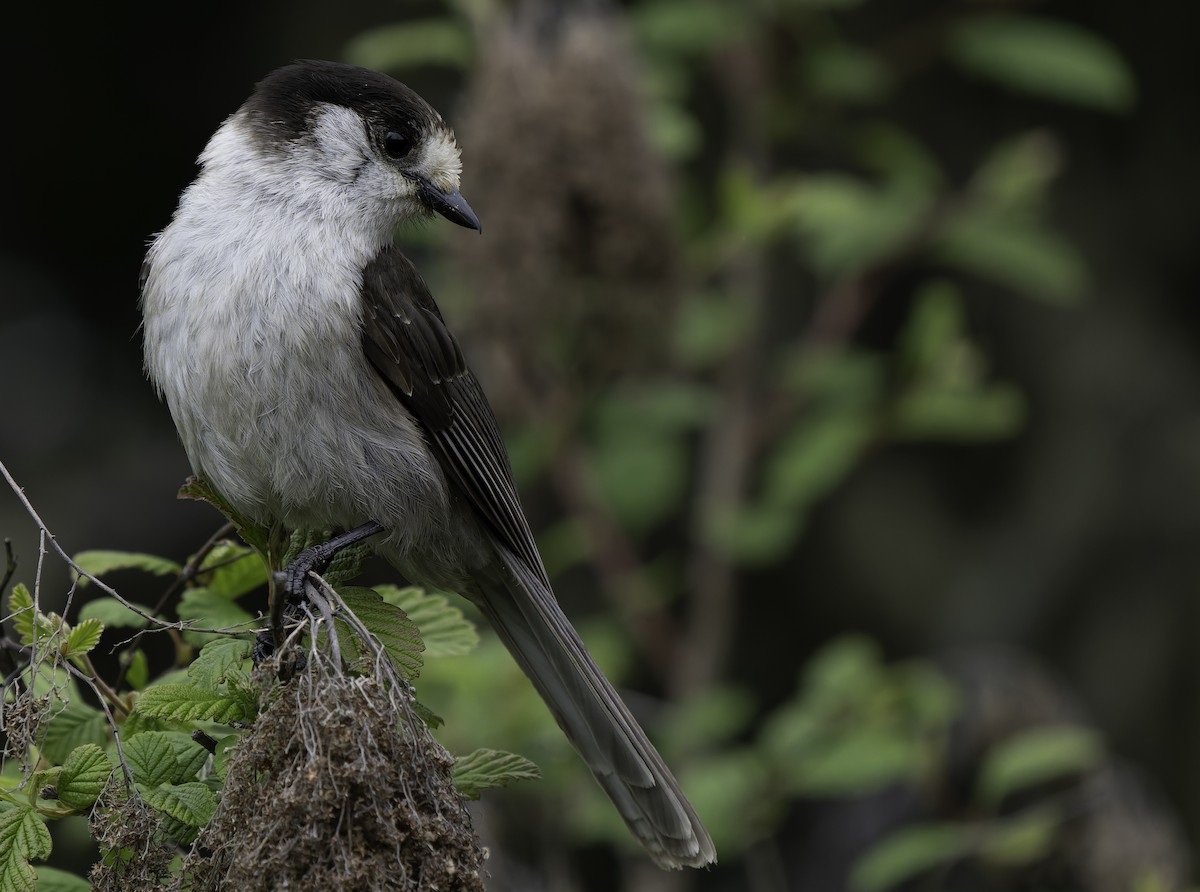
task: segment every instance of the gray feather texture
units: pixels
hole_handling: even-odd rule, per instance
[[[479,605],[640,842],[662,867],[703,866],[716,861],[712,842],[670,771],[584,647],[554,598],[511,477],[508,459],[490,407],[418,272],[391,243],[395,225],[430,213],[429,194],[457,198],[461,166],[455,137],[437,113],[406,87],[373,72],[332,63],[299,63],[269,75],[242,108],[222,124],[201,156],[201,171],[147,254],[142,291],[146,369],[171,411],[194,470],[208,479],[234,508],[265,523],[308,528],[351,528],[373,519],[387,528],[378,550],[413,583],[458,591]],[[384,150],[398,131],[413,148],[399,159]]]

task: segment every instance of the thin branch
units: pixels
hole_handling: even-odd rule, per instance
[[[4,575],[0,582],[0,598],[3,598],[4,594],[14,575],[17,567],[17,563],[13,549],[11,539],[5,538],[4,542],[5,558],[6,562]]]

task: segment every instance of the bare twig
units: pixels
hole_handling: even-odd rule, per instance
[[[6,537],[4,541],[5,559],[5,571],[3,576],[0,580],[0,598],[3,598],[4,594],[14,575],[17,567],[17,563],[13,549],[11,540]]]

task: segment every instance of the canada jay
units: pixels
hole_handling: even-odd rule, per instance
[[[588,653],[556,602],[512,481],[508,459],[489,404],[416,268],[392,243],[396,225],[437,214],[470,229],[481,225],[460,192],[461,154],[452,130],[426,102],[404,85],[373,71],[336,63],[302,61],[272,72],[219,128],[200,156],[200,173],[183,194],[172,221],[154,240],[143,268],[142,301],[146,369],[170,409],[194,471],[208,480],[236,510],[261,522],[295,529],[354,528],[374,520],[383,529],[376,548],[411,582],[461,593],[480,607],[638,839],[662,867],[703,866],[716,860],[712,841],[669,769]]]

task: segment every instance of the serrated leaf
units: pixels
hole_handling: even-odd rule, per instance
[[[412,709],[416,714],[425,724],[430,730],[436,730],[444,725],[444,719],[431,709],[418,700],[413,700],[410,705]]]
[[[44,823],[33,809],[19,806],[0,813],[0,892],[33,892],[37,880],[29,860],[47,858],[51,850],[51,837]]]
[[[78,566],[91,575],[98,577],[117,570],[134,569],[160,576],[175,576],[181,572],[182,568],[178,563],[159,556],[141,553],[103,550],[92,550],[78,553],[73,559]],[[89,581],[87,577],[80,577],[78,584],[82,586],[87,585]]]
[[[373,547],[371,541],[364,541],[345,548],[338,552],[322,575],[328,584],[336,589],[340,586],[351,581],[359,574],[362,564],[373,553]]]
[[[82,606],[79,614],[81,621],[96,619],[107,628],[133,628],[143,626],[147,620],[115,598],[106,596],[89,601]],[[151,607],[140,604],[133,605],[148,615],[152,615]]]
[[[13,587],[8,600],[8,607],[14,631],[23,645],[29,645],[33,639],[33,628],[35,613],[32,595],[26,586],[22,583],[18,583]]]
[[[232,600],[267,583],[267,572],[265,564],[252,548],[229,541],[224,541],[212,548],[203,561],[197,575],[201,588],[205,588],[213,595]]]
[[[1095,767],[1103,759],[1103,746],[1099,735],[1090,729],[1068,725],[1058,725],[1032,728],[1000,742],[989,751],[981,769],[978,790],[979,799],[987,806],[996,807],[1010,794],[1051,781],[1072,777]]]
[[[71,698],[62,711],[56,713],[46,727],[46,734],[42,749],[44,758],[54,764],[62,764],[75,749],[86,744],[106,745],[110,739],[110,729],[106,715],[101,711],[88,705],[78,698]]]
[[[235,693],[225,694],[201,689],[189,684],[157,684],[141,692],[135,704],[135,712],[149,717],[179,722],[202,721],[213,721],[224,725],[234,721],[251,721],[255,716],[247,698]]]
[[[423,657],[428,658],[437,658],[466,655],[480,643],[478,633],[473,623],[466,619],[461,610],[451,604],[446,596],[439,593],[430,593],[418,587],[401,588],[389,585],[381,585],[374,588],[386,601],[401,609],[417,627],[424,646]]]
[[[100,795],[113,769],[112,762],[102,749],[94,744],[87,744],[72,751],[63,765],[57,783],[58,800],[69,807],[79,811],[90,808]]]
[[[174,749],[166,732],[149,731],[139,734],[125,741],[123,745],[124,754],[135,779],[140,785],[155,786],[169,781],[177,775],[177,763]]]
[[[226,500],[204,479],[194,476],[189,478],[179,490],[178,498],[208,502],[235,525],[242,540],[261,554],[267,554],[269,549],[269,535],[265,528],[233,510]]]
[[[36,886],[37,892],[90,892],[91,888],[90,882],[82,877],[54,868],[44,865],[39,865],[36,869],[37,882]]]
[[[198,687],[213,690],[222,682],[228,669],[249,658],[253,643],[249,640],[234,638],[218,638],[205,644],[197,657],[187,669],[188,676]]]
[[[363,587],[346,586],[337,591],[345,605],[371,633],[377,637],[395,664],[402,677],[411,681],[418,676],[423,664],[423,646],[419,630],[404,612],[394,605],[388,603],[374,590]]]
[[[208,751],[187,732],[164,732],[167,741],[171,746],[175,757],[176,769],[167,780],[172,783],[182,783],[194,780],[196,775],[207,762],[209,755]]]
[[[1072,24],[1032,16],[992,15],[967,21],[950,35],[950,50],[953,57],[964,68],[1008,87],[1045,97],[1111,111],[1124,111],[1132,105],[1135,97],[1134,79],[1121,55],[1102,36]]]
[[[897,831],[870,848],[855,864],[850,877],[850,887],[853,892],[885,892],[925,872],[962,856],[969,846],[969,828],[965,825],[944,823],[913,826]]]
[[[64,656],[71,657],[76,657],[84,655],[91,651],[99,642],[104,627],[100,621],[93,619],[87,619],[72,628],[68,634],[62,650]]]
[[[181,784],[162,784],[142,791],[144,797],[151,805],[190,827],[201,828],[211,819],[215,811],[217,803],[216,795],[205,784],[198,782],[190,782]]]
[[[515,781],[541,779],[540,769],[528,759],[513,753],[489,749],[479,749],[456,760],[452,773],[453,782],[463,796],[477,800],[483,790],[505,786]]]

